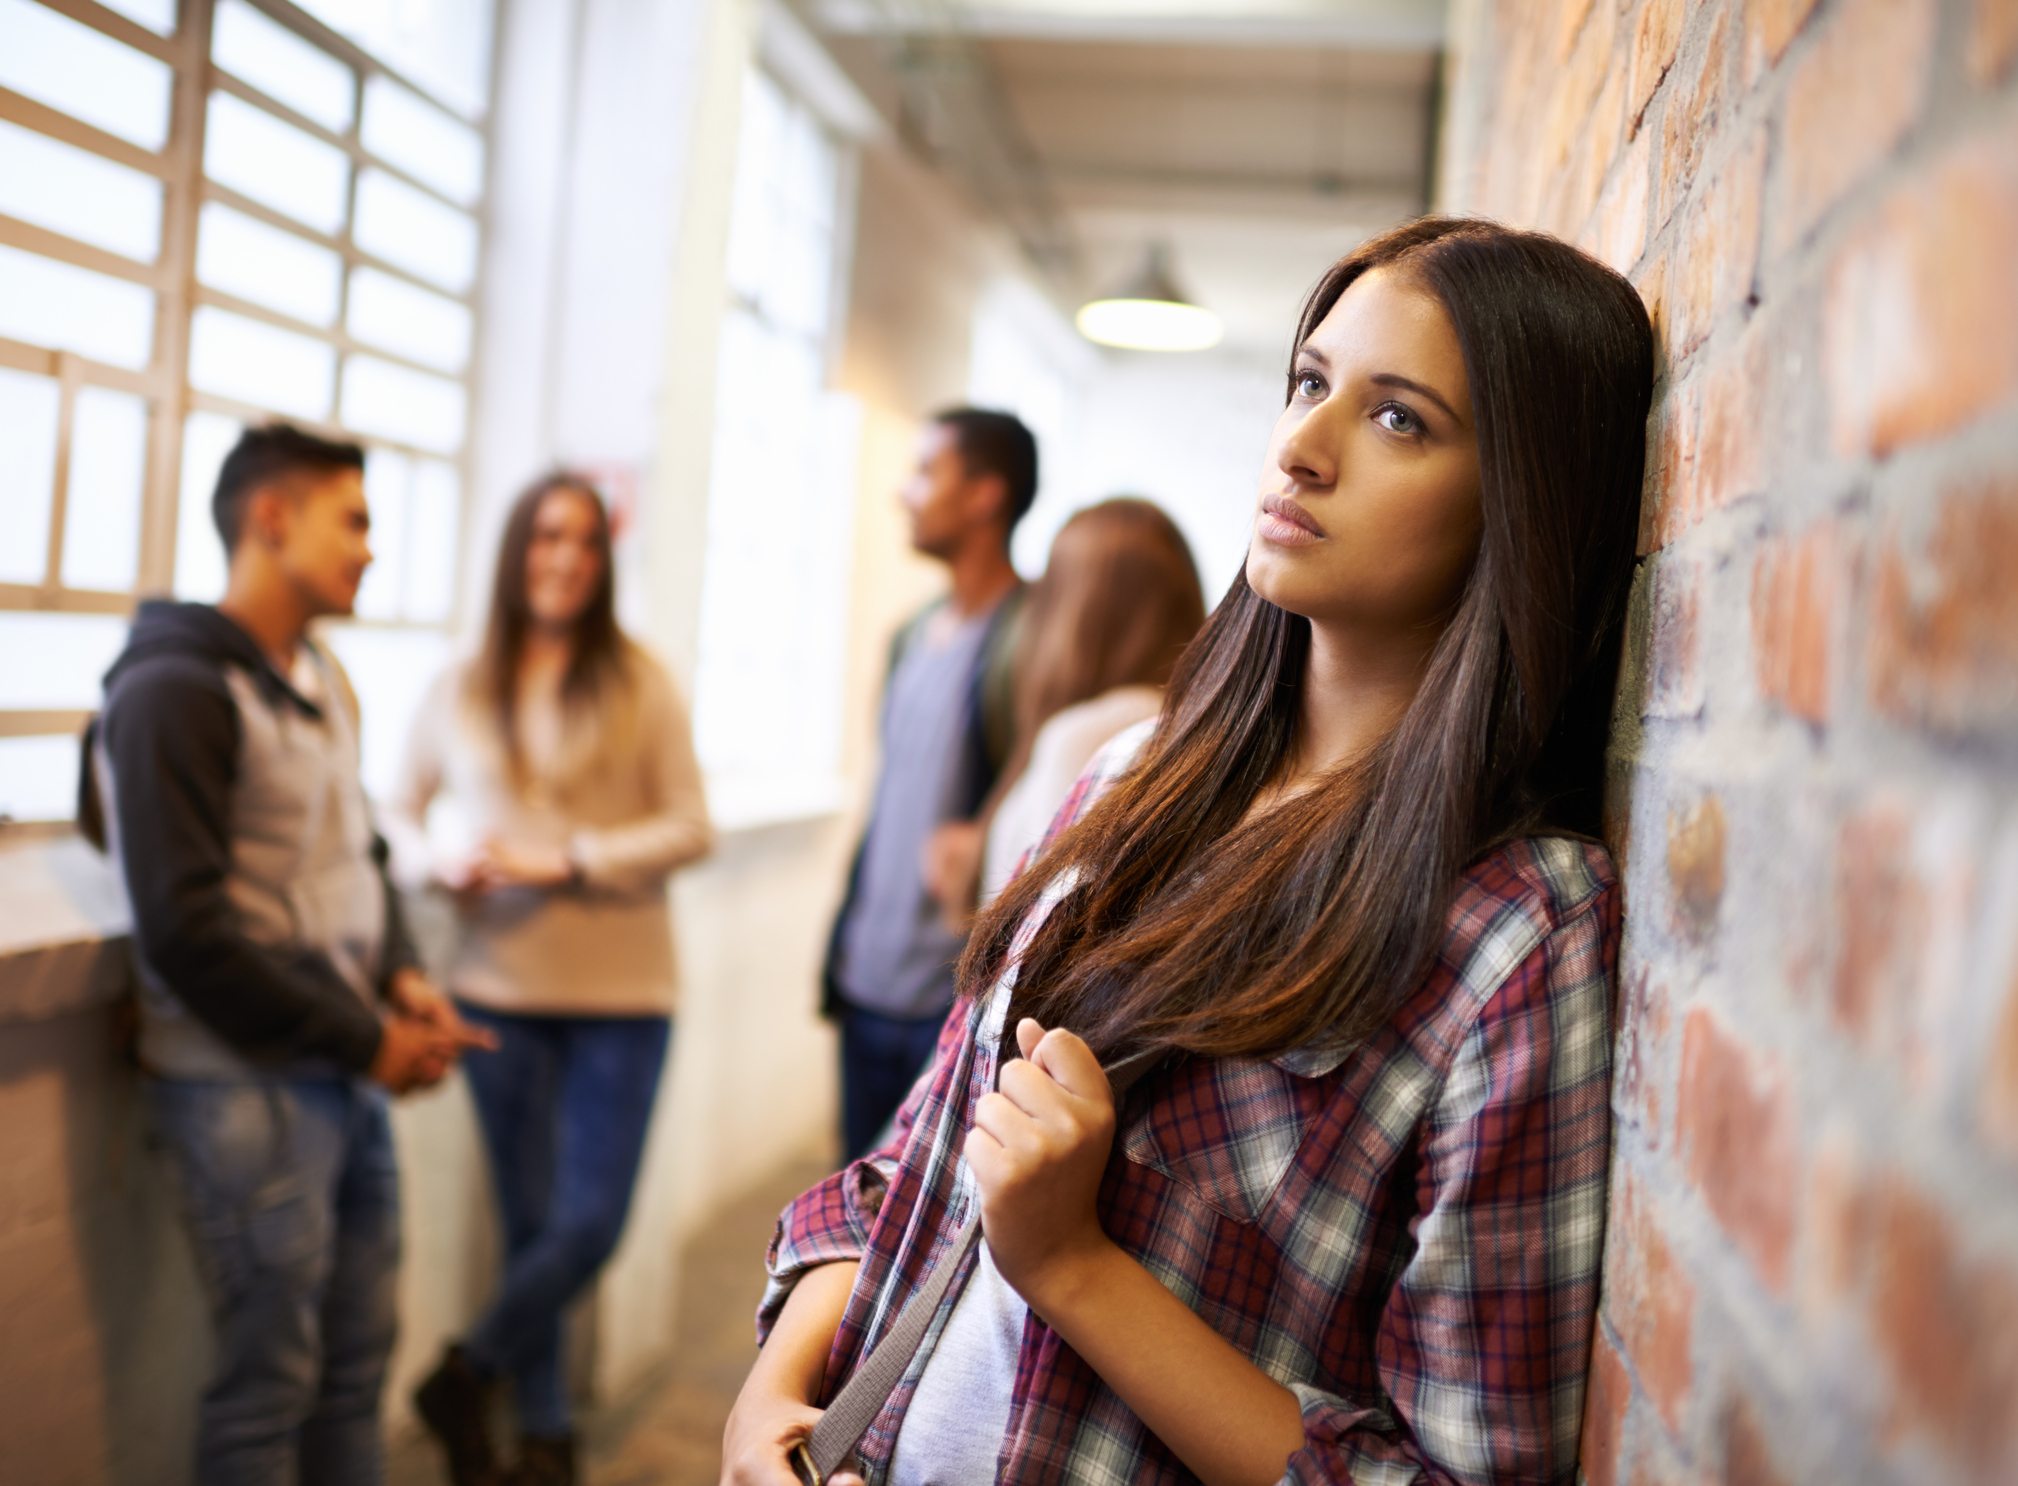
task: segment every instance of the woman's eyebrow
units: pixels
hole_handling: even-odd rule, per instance
[[[1462,424],[1463,420],[1445,398],[1429,386],[1394,373],[1375,373],[1367,379],[1375,385],[1397,387],[1414,391],[1434,402],[1455,422]]]

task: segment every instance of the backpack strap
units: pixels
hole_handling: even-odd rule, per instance
[[[806,1486],[819,1486],[844,1463],[902,1381],[954,1279],[983,1236],[978,1194],[973,1210],[924,1286],[914,1293],[884,1337],[842,1387],[807,1438],[790,1453],[792,1466]],[[1130,1087],[1168,1054],[1168,1048],[1156,1047],[1114,1060],[1104,1067],[1117,1107]]]

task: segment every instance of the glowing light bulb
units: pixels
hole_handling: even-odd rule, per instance
[[[1085,337],[1100,344],[1131,349],[1167,352],[1203,350],[1217,344],[1223,333],[1220,319],[1210,311],[1189,302],[1172,277],[1167,245],[1151,244],[1138,275],[1115,294],[1084,304],[1076,316],[1077,327]]]
[[[1118,298],[1091,301],[1078,311],[1075,324],[1085,337],[1101,344],[1123,348],[1167,352],[1203,350],[1219,343],[1223,332],[1219,318],[1206,309],[1176,300]]]

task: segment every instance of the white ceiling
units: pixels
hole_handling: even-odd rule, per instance
[[[1179,283],[1225,322],[1229,347],[1277,353],[1286,345],[1300,298],[1326,266],[1367,234],[1424,209],[1440,0],[975,0],[984,10],[960,9],[956,24],[1001,89],[983,116],[1021,137],[1075,259],[1052,276],[1060,303],[1110,289],[1133,273],[1152,241],[1169,244]],[[891,72],[892,30],[909,15],[946,19],[952,0],[817,0],[811,17],[827,45],[872,102],[895,122],[902,93]],[[1207,23],[1225,32],[1208,45],[1195,40]]]
[[[1428,50],[1442,42],[1445,0],[814,0],[813,16],[820,28],[839,34],[878,34],[893,30],[928,29],[949,17],[970,35],[1082,41],[1116,41],[1158,44],[1191,42],[1227,45],[1301,45]]]

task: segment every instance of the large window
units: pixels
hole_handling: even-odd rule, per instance
[[[814,115],[762,71],[746,77],[727,269],[730,297],[722,327],[695,702],[696,744],[708,775],[713,810],[725,825],[751,824],[832,809],[840,803],[841,726],[859,410],[853,399],[829,389],[828,372],[845,263],[849,155]]]
[[[377,560],[359,597],[358,620],[330,633],[366,700],[367,777],[382,782],[390,767],[394,715],[440,655],[453,599],[462,508],[486,141],[492,0],[302,0],[0,0],[0,814],[17,821],[64,819],[71,811],[79,733],[138,594],[215,599],[225,570],[207,504],[218,464],[244,424],[277,416],[366,443]]]

